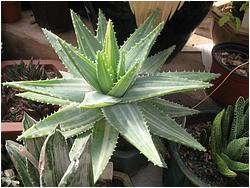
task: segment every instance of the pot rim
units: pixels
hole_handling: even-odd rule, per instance
[[[212,53],[213,62],[211,63],[216,63],[227,72],[229,73],[233,70],[231,69],[219,61],[215,56],[215,54],[216,52],[224,50],[224,51],[229,50],[236,50],[241,54],[247,54],[249,60],[249,47],[243,44],[236,43],[230,42],[225,42],[217,44],[213,47],[211,54]],[[239,74],[238,74],[234,71],[232,74],[237,77],[247,80],[250,78]],[[246,51],[246,53],[243,52]]]

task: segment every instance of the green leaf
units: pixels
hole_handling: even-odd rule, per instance
[[[101,9],[99,9],[98,19],[97,28],[97,33],[96,37],[98,41],[102,44],[103,44],[104,40],[107,27],[107,21]]]
[[[141,65],[141,62],[139,62],[137,63],[132,65],[128,71],[127,71],[123,77],[122,76],[108,94],[109,95],[116,97],[120,97],[124,95],[124,94],[128,89],[134,82],[136,78],[137,74],[140,69]]]
[[[237,176],[237,174],[231,170],[229,168],[227,165],[227,163],[216,153],[215,152],[214,159],[215,163],[217,166],[219,172],[223,175],[230,178],[233,178]]]
[[[59,41],[63,49],[71,61],[85,80],[93,87],[97,90],[100,90],[100,87],[97,79],[96,72],[96,64],[92,61],[87,58],[81,54],[69,44],[64,41],[60,40]]]
[[[97,66],[96,73],[99,84],[103,93],[105,94],[109,92],[113,86],[114,84],[114,80],[112,76],[109,72],[107,68],[108,66],[105,61],[104,59],[104,55],[103,53],[98,51],[97,54]]]
[[[79,104],[80,103],[74,103],[72,104],[67,106],[61,109],[53,114],[42,120],[26,131],[20,136],[19,135],[18,140],[24,139],[28,139],[33,138],[45,136],[51,133],[56,127],[59,124],[62,131],[63,132],[81,128],[81,132],[76,132],[76,134],[78,134],[87,130],[92,127],[92,123],[96,122],[97,121],[103,117],[101,112],[100,109],[88,109],[78,108]]]
[[[223,145],[224,148],[228,143],[229,133],[230,135],[231,126],[234,116],[234,109],[232,105],[228,105],[226,109],[224,114],[223,115],[221,123],[222,135],[222,137],[225,139],[222,139]]]
[[[243,137],[241,138],[235,139],[228,143],[225,153],[226,154],[230,157],[230,159],[238,161],[240,161],[241,158],[244,152],[245,147],[248,143],[249,139],[248,137]]]
[[[79,49],[82,54],[84,54],[93,61],[95,61],[96,56],[96,52],[99,50],[102,50],[102,47],[100,43],[83,23],[81,20],[81,18],[75,13],[71,10],[71,16],[75,32]]]
[[[16,94],[16,96],[26,99],[31,100],[37,102],[49,104],[58,105],[64,106],[70,104],[71,102],[71,101],[50,96],[42,94],[30,92],[26,92],[22,93]]]
[[[220,24],[218,25],[222,27],[223,25],[231,20],[229,15],[223,15],[219,20],[218,24]]]
[[[47,137],[42,148],[39,162],[40,176],[40,185],[44,186],[55,187],[58,185],[66,170],[70,163],[70,160],[68,154],[69,152],[67,144],[65,139],[61,132],[57,129]]]
[[[225,154],[224,153],[220,153],[222,154],[220,155],[222,159],[226,162],[229,168],[234,171],[239,172],[248,173],[249,171],[249,165],[248,163],[244,163],[232,160]]]
[[[232,124],[229,138],[229,142],[237,138],[241,135],[244,128],[244,113],[245,99],[243,97],[239,97],[236,102],[234,109],[234,118]]]
[[[166,114],[170,117],[173,118],[177,117],[181,117],[196,114],[200,112],[197,110],[182,106],[182,105],[159,98],[154,98],[147,101],[142,101],[142,103],[148,103],[155,107],[159,110],[164,114]]]
[[[220,154],[222,150],[222,138],[221,123],[223,115],[225,111],[225,109],[224,109],[219,113],[217,114],[212,124],[211,131],[211,145],[212,157],[216,158],[215,157],[216,154]]]
[[[127,71],[136,61],[144,62],[148,55],[157,37],[160,33],[164,26],[164,23],[162,23],[157,26],[157,27],[138,43],[129,50],[125,55],[125,65]]]
[[[69,187],[88,187],[93,186],[93,175],[91,159],[90,144],[90,135],[79,135],[75,140],[70,152],[70,158],[71,162],[61,180],[58,186]]]
[[[51,32],[45,29],[42,29],[43,32],[49,42],[54,49],[57,54],[59,58],[67,69],[74,77],[78,78],[82,78],[81,74],[79,72],[75,66],[71,61],[71,60],[66,53],[62,48],[60,43],[59,42],[59,37]]]
[[[169,48],[162,51],[157,54],[146,59],[145,63],[142,66],[141,71],[140,69],[140,74],[148,73],[149,74],[154,74],[160,70],[160,69],[166,61],[169,56],[173,51],[175,49],[175,45],[174,45],[170,47]]]
[[[118,104],[116,105],[103,108],[103,111],[104,115],[108,121],[114,128],[118,130],[121,135],[129,142],[134,146],[151,161],[156,165],[163,167],[165,166],[165,162],[161,160],[161,157],[156,148],[153,142],[144,118],[142,112],[141,112],[136,104]]]
[[[17,143],[13,141],[9,140],[7,140],[5,145],[9,155],[21,179],[24,186],[29,187],[30,187],[34,186],[32,182],[32,179],[29,173],[28,172],[26,165],[26,160],[24,155],[20,151],[20,150],[25,149],[22,145],[20,145]]]
[[[188,133],[179,125],[167,115],[161,113],[155,106],[151,105],[148,103],[141,102],[139,105],[141,107],[143,114],[145,118],[148,123],[150,131],[155,134],[166,139],[191,147],[197,149],[201,151],[205,151],[205,148],[198,142]]]
[[[117,80],[119,80],[125,73],[125,53],[122,49],[120,52],[119,61],[117,69]]]
[[[176,77],[184,79],[200,81],[207,82],[215,79],[219,77],[220,75],[221,74],[217,74],[208,72],[165,72],[161,73],[158,73],[155,75],[160,76],[164,76],[168,77],[167,76],[176,78]]]
[[[159,13],[159,9],[155,9],[157,10],[153,11],[143,24],[126,40],[128,41],[125,41],[121,48],[123,50],[126,52],[127,52],[141,40],[147,36],[154,28],[155,26],[156,18],[158,17]]]
[[[137,79],[133,85],[125,94],[122,101],[124,103],[137,101],[158,96],[162,96],[167,94],[180,93],[190,91],[194,91],[198,89],[202,89],[207,88],[212,85],[210,84],[205,82],[190,80],[185,79],[176,77],[162,76],[157,76],[149,76],[141,77],[137,78]]]
[[[32,92],[59,98],[59,99],[63,99],[77,102],[81,102],[84,98],[84,93],[87,91],[92,91],[92,88],[88,87],[90,86],[86,84],[85,85],[83,79],[52,79],[50,80],[29,81],[25,81],[9,82],[3,83],[4,86],[7,86],[15,88],[21,89]]]
[[[113,105],[120,102],[121,100],[120,98],[116,98],[108,95],[105,95],[101,93],[94,91],[92,92],[88,92],[85,97],[84,101],[78,106],[81,108],[98,108]]]
[[[116,80],[116,77],[117,65],[119,61],[119,49],[117,43],[117,42],[114,31],[112,22],[110,19],[107,24],[107,29],[104,41],[104,45],[103,49],[106,65],[105,63],[107,71],[108,70],[110,70],[111,78],[112,76],[113,80]]]
[[[103,119],[95,123],[93,130],[92,141],[91,151],[92,153],[92,158],[94,177],[94,182],[96,182],[99,178],[110,159],[116,145],[118,137],[118,133],[115,128],[114,128],[104,119]]]

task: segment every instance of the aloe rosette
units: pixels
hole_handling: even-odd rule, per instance
[[[77,40],[78,48],[74,47],[46,29],[42,29],[45,35],[66,68],[68,72],[62,72],[64,78],[51,80],[35,81],[9,82],[3,85],[18,88],[28,91],[17,95],[21,97],[39,102],[60,105],[61,109],[53,114],[41,120],[32,127],[24,132],[18,139],[30,139],[47,135],[59,124],[63,135],[67,138],[79,134],[88,130],[92,130],[91,148],[94,178],[95,182],[108,162],[115,148],[119,134],[134,146],[153,163],[164,168],[166,165],[161,154],[160,144],[156,141],[160,137],[177,142],[196,149],[204,151],[204,147],[200,144],[179,125],[172,118],[198,113],[198,111],[158,98],[164,95],[196,90],[210,87],[209,81],[216,78],[217,74],[202,72],[168,72],[162,73],[158,72],[175,47],[173,46],[153,56],[147,58],[151,48],[165,23],[154,26],[159,11],[154,11],[142,25],[119,47],[117,43],[113,25],[111,20],[107,21],[101,11],[99,12],[98,25],[95,37],[86,27],[75,13],[71,10],[71,15]]]

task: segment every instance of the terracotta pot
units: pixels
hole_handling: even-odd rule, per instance
[[[228,78],[220,87],[219,89],[214,92],[211,96],[213,100],[214,100],[219,104],[223,106],[231,105],[235,103],[239,96],[243,96],[244,98],[248,98],[249,96],[249,78],[238,74],[234,72]],[[248,47],[246,46],[234,43],[222,43],[215,46],[214,47],[212,51],[212,56],[213,60],[210,72],[216,73],[220,73],[221,75],[220,77],[213,81],[211,82],[215,85],[207,90],[208,93],[211,93],[224,79],[230,72],[231,70],[222,63],[218,61],[216,57],[215,58],[215,53],[219,51],[224,51],[233,52],[238,54],[242,54],[244,56],[248,58],[249,56]]]
[[[17,21],[20,20],[21,16],[21,2],[13,1],[2,1],[1,8],[2,14],[1,12],[2,17],[2,21],[5,23],[12,23]]]
[[[18,137],[17,136],[21,134],[22,130],[22,122],[1,122],[1,141],[8,140],[6,139],[14,140]],[[33,60],[33,63],[36,64],[39,62],[40,65],[44,65],[46,67],[44,68],[49,68],[53,70],[54,72],[59,73],[59,71],[66,71],[66,70],[59,60]],[[8,68],[8,66],[12,66],[20,63],[20,60],[9,60],[5,61],[2,61],[1,64],[1,69],[3,73],[4,69]],[[24,60],[24,63],[27,64],[31,61],[29,60]]]
[[[244,32],[244,30],[241,30],[237,31],[233,25],[233,24],[229,22],[224,24],[223,26],[219,26],[218,22],[221,17],[223,16],[223,13],[217,7],[213,7],[213,8],[211,11],[213,19],[212,21],[211,32],[211,36],[215,45],[220,43],[227,42],[231,42],[238,43],[246,45],[249,45],[249,32]]]

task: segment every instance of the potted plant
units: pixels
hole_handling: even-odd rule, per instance
[[[237,101],[234,107],[230,105],[217,114],[206,113],[188,118],[186,124],[187,131],[191,133],[206,147],[207,151],[205,152],[201,152],[193,150],[184,146],[179,146],[173,142],[169,143],[169,150],[171,157],[168,164],[170,164],[168,170],[164,169],[163,178],[163,184],[170,186],[199,186],[203,187],[216,186],[248,186],[248,170],[249,166],[248,161],[248,149],[247,145],[248,135],[248,118],[249,114],[248,109],[248,100],[245,101],[241,96]],[[235,162],[234,160],[236,151],[240,156]],[[232,147],[234,151],[232,152]]]
[[[213,92],[211,96],[217,103],[223,106],[227,106],[227,105],[235,103],[239,96],[243,96],[244,98],[248,98],[249,92],[249,63],[249,48],[241,44],[231,43],[221,43],[213,47],[212,52],[212,59],[213,59],[211,68],[210,72],[216,73],[220,73],[222,75],[218,79],[213,82],[214,86],[208,89],[208,93]],[[238,67],[234,72],[230,73],[230,72],[237,67]],[[227,77],[226,81],[224,83],[223,80]],[[220,84],[220,88],[216,89]]]
[[[1,111],[2,119],[1,127],[2,137],[2,141],[8,139],[16,139],[18,134],[20,136],[22,129],[21,122],[23,115],[24,111],[34,116],[38,120],[43,118],[55,111],[58,107],[57,106],[47,105],[25,100],[14,96],[22,91],[9,88],[2,87],[2,113]],[[41,80],[55,77],[60,76],[59,70],[65,70],[59,61],[55,60],[32,60],[14,60],[2,61],[1,65],[2,75],[2,82],[10,81],[33,80]]]
[[[159,136],[200,150],[205,150],[203,146],[199,143],[172,119],[169,117],[178,117],[198,113],[198,111],[158,98],[163,95],[203,89],[211,86],[209,81],[218,77],[217,74],[202,72],[177,72],[157,73],[173,50],[173,46],[151,57],[147,58],[152,46],[163,27],[165,23],[160,23],[156,28],[151,27],[151,20],[156,18],[157,11],[153,12],[141,27],[135,31],[125,43],[119,48],[117,44],[113,25],[111,20],[107,21],[100,10],[96,37],[91,33],[76,14],[72,10],[71,15],[77,39],[78,49],[72,46],[48,30],[42,30],[69,72],[67,77],[48,80],[32,81],[7,82],[2,85],[16,88],[20,88],[28,92],[22,93],[22,97],[62,106],[60,110],[38,122],[19,136],[17,140],[27,140],[45,136],[51,133],[59,124],[61,131],[65,138],[72,137],[88,131],[92,132],[91,149],[94,180],[94,184],[109,161],[116,146],[119,134],[135,147],[153,163],[161,167],[167,167],[161,153],[163,149]]]
[[[211,29],[211,33],[214,44],[217,44],[225,42],[242,43],[240,44],[248,45],[249,41],[249,30],[248,22],[249,14],[249,2],[247,1],[233,1],[222,5],[216,6],[216,2],[211,11],[213,19],[213,23]]]

